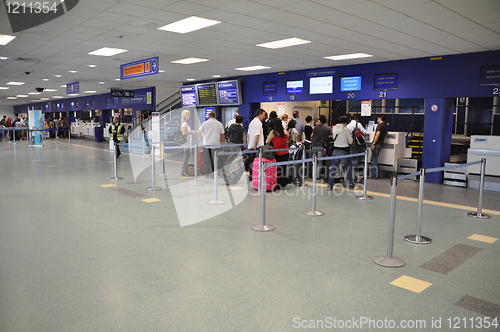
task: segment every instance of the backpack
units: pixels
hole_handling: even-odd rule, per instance
[[[235,144],[239,144],[243,143],[242,137],[243,139],[244,135],[244,129],[242,125],[238,124],[234,123],[236,124],[231,124],[231,126],[229,127],[227,135],[230,142]]]
[[[356,122],[356,125],[352,132],[352,136],[353,140],[352,147],[353,147],[355,151],[359,151],[359,152],[364,148],[366,140],[365,137],[361,131],[358,127],[358,122]]]

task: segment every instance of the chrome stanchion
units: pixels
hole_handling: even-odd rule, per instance
[[[419,185],[418,210],[417,208],[416,235],[408,235],[403,238],[407,241],[414,244],[431,244],[431,239],[427,237],[421,235],[421,224],[423,204],[424,191],[425,175],[425,168],[421,168],[420,180]]]
[[[197,179],[198,177],[198,143],[195,143],[194,148],[194,183],[190,184],[194,186],[199,186],[203,185],[202,183],[198,183]]]
[[[68,133],[68,139],[69,141],[68,142],[71,147],[71,131],[69,128]]]
[[[263,160],[262,153],[263,153],[262,149],[260,149],[258,155],[259,175],[258,179],[259,179],[258,187],[257,188],[258,192],[249,194],[255,197],[259,197],[262,195],[268,195],[266,192],[265,187],[264,185],[264,190],[262,190],[262,185],[261,187],[262,181],[263,164]],[[249,166],[252,167],[252,165]],[[254,176],[254,174],[251,175]]]
[[[212,205],[217,205],[224,204],[224,201],[218,199],[217,180],[218,182],[218,151],[214,149],[214,158],[213,156],[214,162],[214,173],[213,171],[214,179],[214,200],[210,201],[206,203]]]
[[[275,226],[271,225],[266,225],[265,220],[265,196],[267,195],[261,195],[260,198],[261,207],[260,212],[260,224],[254,225],[250,228],[253,229],[251,230],[264,232],[265,231],[271,231],[275,229]],[[261,167],[261,173],[259,173],[259,177],[260,181],[259,186],[261,192],[265,193],[265,182],[266,184],[265,176],[265,172],[267,169],[267,167],[263,161],[260,161]]]
[[[372,200],[373,198],[372,196],[368,196],[366,192],[367,185],[368,171],[368,151],[365,151],[365,155],[364,160],[365,158],[364,165],[364,169],[363,173],[364,178],[363,185],[363,194],[361,195],[356,196],[357,199],[364,200]]]
[[[161,149],[160,152],[162,157],[161,159],[162,169],[162,173],[158,174],[158,176],[160,176],[167,177],[168,175],[169,174],[165,173],[165,164],[164,153],[165,155],[164,151],[166,150]],[[162,143],[162,148],[164,145],[164,143]]]
[[[306,166],[306,161],[305,163],[306,156],[306,152],[305,145],[303,145],[302,154],[302,161],[303,159],[302,166],[302,172],[301,176],[302,180],[301,185],[299,188],[308,188],[311,186],[305,183]]]
[[[316,209],[317,184],[317,156],[315,153],[313,157],[312,174],[313,180],[311,189],[312,210],[304,212],[304,215],[311,216],[320,216],[324,215],[324,212],[318,211]]]
[[[477,212],[470,212],[469,211],[468,216],[475,218],[483,219],[487,219],[491,218],[491,216],[487,214],[482,213],[482,204],[484,188],[485,175],[486,159],[482,157],[481,162],[481,169],[480,180],[479,195],[478,208]]]
[[[152,160],[152,185],[151,187],[147,187],[146,190],[151,191],[157,191],[163,189],[160,187],[156,187],[155,184],[155,147],[154,143],[151,144],[152,148],[151,152]]]
[[[116,181],[123,180],[123,178],[117,176],[117,142],[114,142],[114,177],[109,179],[112,181]]]
[[[387,251],[386,256],[379,256],[374,258],[374,262],[379,265],[386,267],[400,267],[405,266],[406,262],[400,258],[393,257],[394,232],[395,224],[395,217],[396,195],[397,177],[391,177],[391,186],[390,209],[390,213],[388,230]]]

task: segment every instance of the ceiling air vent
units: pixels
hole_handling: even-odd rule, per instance
[[[18,58],[14,61],[19,61],[33,63],[39,62],[41,60],[36,59],[24,58],[20,57],[22,58]]]

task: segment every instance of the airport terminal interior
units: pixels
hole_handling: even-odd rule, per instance
[[[500,15],[500,0],[55,0],[41,3],[44,13],[36,13],[37,3],[6,2],[0,6],[0,117],[28,117],[28,127],[0,128],[0,332],[137,331],[307,331],[311,330],[368,331],[500,331]],[[189,127],[196,131],[212,111],[223,125],[240,113],[245,131],[259,108],[280,116],[298,111],[303,122],[308,114],[315,120],[324,115],[332,126],[340,116],[355,114],[367,131],[365,160],[369,161],[379,115],[387,116],[388,132],[379,160],[382,178],[358,176],[354,190],[337,181],[333,189],[308,171],[304,186],[292,184],[264,195],[253,188],[248,172],[229,185],[222,174],[181,174],[185,150],[174,139],[180,128],[183,109],[190,111]],[[127,128],[117,159],[108,129],[116,117]],[[191,170],[197,165],[200,140],[190,156]]]
[[[495,330],[499,313],[499,210],[500,192],[484,191],[482,210],[490,219],[471,218],[467,214],[478,210],[479,190],[425,183],[420,235],[431,238],[431,244],[411,244],[403,238],[416,233],[419,182],[412,179],[400,181],[397,186],[393,255],[407,264],[395,269],[374,264],[374,257],[387,255],[391,184],[388,178],[367,180],[367,193],[373,200],[356,199],[363,192],[352,192],[338,185],[329,193],[324,182],[318,182],[317,208],[324,216],[308,216],[303,213],[311,209],[311,189],[291,186],[265,197],[264,223],[275,226],[274,231],[258,232],[250,228],[261,223],[261,197],[255,197],[245,175],[237,184],[228,187],[221,177],[217,183],[218,199],[225,203],[220,205],[206,204],[214,199],[214,181],[203,177],[197,178],[197,187],[192,177],[180,177],[182,151],[170,150],[156,162],[155,192],[146,189],[153,186],[150,157],[124,153],[117,159],[117,175],[124,180],[114,181],[114,158],[107,142],[101,143],[86,139],[49,139],[40,147],[30,147],[27,142],[0,142],[2,178],[2,203],[0,315],[0,331],[288,331],[318,328],[347,330],[347,326],[359,326],[361,330],[390,330],[387,326],[412,326],[421,331],[430,331],[440,324],[442,330],[490,325],[477,330]]]

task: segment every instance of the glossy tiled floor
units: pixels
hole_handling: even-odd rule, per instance
[[[260,222],[260,197],[252,197],[245,178],[228,189],[221,181],[217,186],[221,206],[206,204],[214,198],[214,182],[201,177],[195,187],[192,178],[180,178],[180,155],[167,154],[165,166],[168,177],[154,177],[160,191],[149,191],[145,188],[152,186],[150,159],[123,154],[118,161],[117,173],[124,180],[113,182],[112,154],[106,144],[82,140],[50,142],[43,147],[30,149],[24,141],[15,145],[0,141],[1,188],[0,257],[0,331],[283,331],[308,330],[317,327],[345,330],[353,324],[359,331],[390,330],[381,324],[408,324],[427,324],[414,329],[429,331],[441,321],[441,330],[449,330],[459,317],[458,326],[487,320],[479,307],[487,307],[493,315],[500,315],[500,240],[500,193],[485,192],[483,207],[493,218],[484,220],[469,218],[466,213],[477,206],[478,190],[427,184],[421,234],[433,238],[430,245],[412,245],[403,240],[404,235],[414,234],[417,208],[418,183],[406,180],[398,185],[394,255],[407,262],[402,268],[386,268],[373,263],[374,257],[386,254],[387,230],[389,215],[389,180],[369,180],[368,189],[375,199],[368,201],[357,200],[354,192],[328,191],[320,185],[316,208],[326,214],[320,217],[308,217],[302,213],[311,209],[310,190],[291,187],[266,197],[265,221],[277,228],[270,232],[254,232],[249,227]],[[459,245],[476,248],[474,254],[446,274],[419,267]],[[156,173],[161,173],[161,164],[157,163]]]

